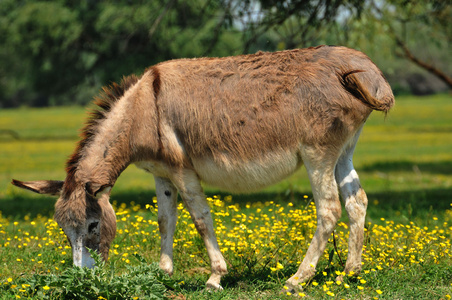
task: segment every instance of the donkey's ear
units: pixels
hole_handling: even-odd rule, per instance
[[[102,184],[95,183],[91,182],[89,182],[85,184],[85,189],[87,193],[96,198],[100,198],[103,194],[110,191],[112,186],[107,184],[102,185]]]
[[[25,189],[32,191],[36,193],[43,194],[52,195],[56,196],[60,195],[63,185],[64,181],[45,180],[35,181],[30,181],[26,182],[20,181],[13,179],[11,183],[16,186]]]

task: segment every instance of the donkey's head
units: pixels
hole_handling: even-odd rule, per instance
[[[109,202],[110,186],[99,186],[89,182],[87,183],[73,185],[71,188],[67,188],[64,181],[34,181],[24,182],[13,179],[12,184],[19,187],[41,194],[54,195],[59,197],[55,205],[55,220],[64,231],[71,245],[72,249],[73,261],[76,266],[93,268],[95,262],[89,253],[88,248],[97,251],[102,255],[104,260],[107,260],[110,246],[116,232],[116,216],[112,207]]]

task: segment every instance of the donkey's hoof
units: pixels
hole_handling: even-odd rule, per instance
[[[357,277],[360,273],[360,271],[362,270],[358,269],[354,271],[346,271],[336,277],[336,281],[338,281],[343,282],[346,277]]]
[[[281,295],[291,296],[298,297],[299,295],[303,290],[302,286],[300,285],[294,285],[290,283],[286,282],[286,283],[283,288],[280,292]]]
[[[210,282],[206,283],[206,290],[211,291],[219,291],[223,290],[223,288],[220,284],[212,283],[208,283]]]

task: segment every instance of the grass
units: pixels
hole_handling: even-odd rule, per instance
[[[306,286],[303,293],[307,298],[356,299],[449,299],[452,294],[452,260],[451,255],[452,225],[452,121],[452,98],[447,95],[420,98],[408,97],[397,99],[396,108],[386,117],[374,112],[365,128],[355,153],[355,165],[369,199],[363,272],[358,278],[348,277],[340,285],[333,279],[343,270],[342,263],[347,253],[347,217],[343,216],[334,235],[337,246],[337,252],[331,239],[314,277]],[[286,279],[295,272],[315,229],[315,207],[307,204],[311,196],[308,179],[303,169],[290,178],[257,194],[232,196],[206,186],[215,219],[217,233],[230,273],[221,281],[226,291],[207,294],[203,288],[208,276],[208,259],[202,241],[196,233],[187,212],[180,205],[175,247],[175,272],[165,296],[175,299],[285,299],[285,294],[278,294]],[[85,118],[83,108],[10,109],[0,111],[0,249],[0,299],[35,297],[45,299],[62,298],[61,278],[75,278],[81,274],[66,274],[72,269],[70,247],[58,226],[50,219],[55,199],[32,194],[9,185],[11,178],[26,180],[64,179],[64,164],[77,140],[77,133]],[[118,234],[112,246],[110,261],[105,268],[123,278],[137,277],[135,271],[158,260],[159,243],[153,182],[150,176],[132,166],[121,176],[112,193],[118,220]],[[133,294],[140,298],[151,297],[143,291]],[[106,282],[98,281],[99,286],[113,290]],[[99,290],[98,296],[105,297]]]

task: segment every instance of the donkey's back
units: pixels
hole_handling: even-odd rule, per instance
[[[321,46],[314,48],[220,58],[184,59],[161,63],[151,68],[153,86],[158,88],[156,94],[163,135],[169,137],[166,157],[173,158],[177,164],[191,164],[201,179],[212,185],[235,192],[245,192],[259,189],[282,179],[293,173],[304,162],[302,150],[306,146],[334,149],[336,158],[352,137],[358,131],[373,109],[388,111],[394,101],[391,89],[379,70],[366,55],[358,51],[342,47]],[[139,163],[141,167],[152,169],[148,163]]]

